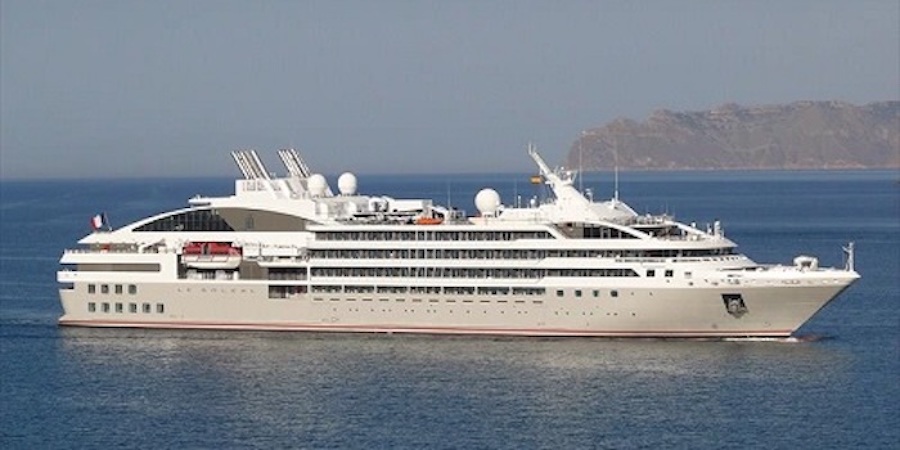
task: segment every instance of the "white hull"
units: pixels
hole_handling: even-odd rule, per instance
[[[86,297],[73,290],[60,291],[66,313],[59,324],[74,326],[309,331],[560,336],[658,337],[742,337],[753,336],[784,337],[790,335],[845,288],[848,281],[823,286],[796,287],[788,291],[780,287],[760,287],[739,289],[711,288],[619,289],[619,297],[611,299],[605,291],[598,297],[517,297],[475,296],[464,299],[441,295],[413,297],[397,297],[388,295],[304,294],[285,299],[268,299],[265,285],[235,282],[232,287],[217,283],[179,283],[141,286],[142,296]],[[748,311],[739,317],[727,313],[721,295],[740,292]],[[88,299],[96,304],[95,312],[87,312]],[[143,312],[141,304],[151,303],[151,313]],[[130,312],[129,303],[138,304],[137,312]],[[157,304],[164,304],[164,313],[157,313]],[[102,303],[110,303],[108,312],[103,312]],[[116,312],[116,303],[122,303],[121,312]]]

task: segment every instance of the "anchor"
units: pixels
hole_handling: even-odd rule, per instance
[[[749,311],[745,304],[741,294],[722,294],[722,298],[727,312],[735,318],[740,318]]]

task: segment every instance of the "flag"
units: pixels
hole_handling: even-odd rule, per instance
[[[91,225],[94,230],[99,230],[108,226],[105,214],[101,213],[96,215],[92,217],[91,221]]]

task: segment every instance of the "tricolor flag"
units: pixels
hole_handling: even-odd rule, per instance
[[[108,227],[107,221],[104,213],[94,215],[91,220],[91,225],[94,230],[99,230]]]

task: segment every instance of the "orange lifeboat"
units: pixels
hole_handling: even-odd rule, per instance
[[[222,242],[188,242],[183,249],[183,254],[190,255],[219,255],[240,254],[240,249],[233,247],[230,243]]]
[[[414,222],[418,225],[437,225],[442,223],[443,219],[431,217],[420,217]]]
[[[182,260],[185,266],[202,269],[233,269],[239,266],[242,259],[241,249],[233,247],[230,243],[218,242],[192,242],[185,245],[182,252]]]

